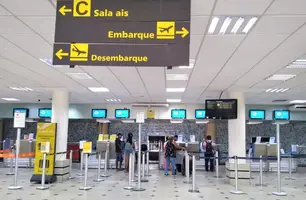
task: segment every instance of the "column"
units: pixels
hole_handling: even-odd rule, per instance
[[[51,122],[53,123],[57,123],[57,128],[56,147],[56,152],[65,152],[67,149],[68,129],[69,108],[69,94],[67,91],[63,90],[53,91],[52,102],[52,115]],[[56,156],[56,160],[65,160],[67,156]]]
[[[212,121],[208,123],[207,126],[206,134],[204,135],[205,139],[207,135],[210,135],[211,136],[213,141],[216,142],[216,125],[214,121]]]
[[[228,120],[228,135],[229,157],[233,156],[244,157],[246,156],[246,128],[245,105],[244,94],[240,92],[236,92],[234,93],[230,93],[229,97],[233,99],[237,99],[238,101],[238,105],[237,112],[238,110],[238,115],[237,119],[232,120]],[[242,160],[242,163],[245,163],[245,160]]]

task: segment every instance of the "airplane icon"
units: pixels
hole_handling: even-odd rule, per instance
[[[169,28],[159,27],[160,31],[160,33],[162,33],[166,31],[168,33],[169,33],[170,29],[174,27],[171,25],[172,26],[167,27]]]
[[[78,49],[74,44],[73,47],[72,51],[76,52],[76,54],[77,52],[79,57],[80,55],[81,54],[86,54],[87,52],[86,51],[82,51]]]

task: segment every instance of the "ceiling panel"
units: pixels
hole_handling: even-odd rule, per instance
[[[199,53],[198,58],[196,65],[193,70],[188,86],[193,87],[202,87],[209,84],[214,78],[221,69],[226,62],[232,55],[234,51],[239,45],[245,36],[240,35],[238,36],[206,36]]]
[[[191,14],[195,16],[198,15],[210,15],[215,2],[215,0],[191,0]]]
[[[167,88],[186,88],[187,84],[187,81],[167,81],[166,84]]]
[[[302,26],[306,21],[306,16],[263,16],[259,21],[258,23],[252,31],[252,33],[259,34],[283,35],[287,35],[292,33]]]
[[[8,15],[12,15],[3,7],[2,7],[1,3],[0,6],[0,16]]]
[[[195,59],[200,47],[203,37],[203,35],[192,35],[192,36],[190,40],[190,57],[191,59]]]
[[[47,0],[34,0],[18,1],[18,3],[17,4],[15,0],[1,0],[1,2],[2,6],[3,6],[9,10],[15,15],[24,16],[35,16],[39,15],[40,16],[44,16],[55,15],[55,9],[53,5]]]
[[[204,34],[207,27],[208,26],[209,16],[191,16],[191,29],[190,33],[193,35],[202,35]]]
[[[267,14],[274,15],[290,15],[295,14],[297,15],[302,14],[306,14],[306,8],[305,10],[306,5],[306,1],[304,0],[276,0],[267,11],[266,15]]]
[[[1,27],[0,31],[0,35],[3,34],[28,34],[33,33],[28,27],[15,17],[13,16],[0,16],[0,23]]]
[[[165,68],[161,67],[139,67],[137,68],[142,79],[144,83],[146,88],[151,96],[158,95],[165,95],[165,89],[166,85],[165,76]]]
[[[246,0],[248,1],[242,0],[218,0],[214,13],[214,15],[261,15],[270,4],[273,0]]]
[[[55,16],[46,16],[42,17],[36,16],[25,16],[23,17],[19,17],[22,21],[38,33],[43,34],[51,34],[55,32]]]
[[[279,84],[283,82],[281,81],[271,81],[263,80],[259,82],[253,86],[252,87],[252,88],[265,90],[271,88],[273,88]]]

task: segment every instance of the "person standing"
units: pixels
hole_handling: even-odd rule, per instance
[[[212,139],[210,135],[209,135],[205,138],[207,139],[203,141],[203,149],[205,153],[205,169],[208,173],[209,170],[212,172],[214,171],[214,153],[216,144],[212,141]],[[209,167],[210,164],[210,168]]]
[[[124,152],[125,154],[125,172],[128,172],[129,170],[129,158],[133,152],[134,149],[133,144],[133,134],[131,133],[129,133],[128,136],[127,140],[126,140]]]
[[[166,166],[164,169],[164,175],[167,176],[168,176],[168,169],[171,162],[171,165],[172,175],[176,175],[176,150],[184,150],[184,148],[179,146],[175,143],[174,138],[173,136],[169,136],[167,141],[165,150]]]
[[[122,135],[119,133],[118,132],[115,142],[116,158],[116,169],[117,171],[121,171],[122,169],[123,156],[122,141],[121,142]]]

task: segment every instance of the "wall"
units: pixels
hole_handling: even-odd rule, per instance
[[[131,108],[131,105],[117,104],[71,104],[69,110],[69,119],[91,119],[91,110],[97,108],[108,109],[108,118],[114,118],[114,110],[118,108],[126,108],[131,109],[131,118],[136,118],[136,113],[139,111],[145,111],[145,108]],[[29,118],[38,118],[38,108],[51,108],[51,104],[0,104],[0,118],[13,118],[13,108],[30,108]],[[156,111],[156,119],[169,119],[171,115],[171,109],[187,109],[187,119],[194,119],[195,113],[195,109],[204,109],[206,105],[202,104],[174,104],[167,108],[159,108],[155,109]],[[288,109],[288,106],[266,105],[246,105],[246,120],[250,119],[249,118],[249,109],[261,109],[266,110],[266,120],[272,120],[272,114],[273,110],[284,109]],[[291,112],[291,120],[295,120],[306,121],[306,112],[300,112],[294,111],[296,112]]]

